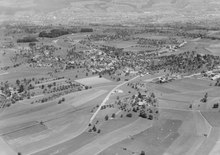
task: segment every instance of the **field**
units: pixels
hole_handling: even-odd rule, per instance
[[[152,34],[153,35],[146,33],[147,34],[144,33],[140,34],[134,35],[134,37],[141,38],[150,39],[161,40],[169,38],[168,37],[168,36],[163,35],[165,36],[160,35],[156,35]]]
[[[22,104],[23,108],[14,109],[6,110],[1,114],[0,127],[1,134],[3,138],[14,150],[19,151],[25,154],[35,152],[44,148],[50,147],[58,143],[61,143],[70,139],[76,136],[86,129],[91,113],[90,111],[93,106],[95,106],[101,102],[106,93],[111,87],[103,89],[98,89],[90,90],[83,92],[79,92],[75,94],[70,94],[66,96],[67,101],[61,105],[59,105],[55,102],[51,102],[43,104],[37,105],[30,105]],[[42,124],[39,122],[43,122]],[[65,133],[65,135],[62,134]]]
[[[200,151],[208,142],[212,143],[218,139],[211,136],[215,133],[219,135],[219,122],[217,118],[220,116],[218,112],[214,113],[210,111],[213,104],[212,100],[216,98],[220,95],[219,93],[213,94],[212,91],[219,92],[219,88],[214,88],[209,85],[211,81],[199,79],[193,79],[185,78],[187,79],[178,80],[170,83],[164,84],[155,84],[149,83],[151,90],[155,90],[159,97],[160,117],[159,122],[153,124],[153,126],[145,131],[130,137],[111,146],[99,153],[101,155],[109,155],[118,154],[122,155],[133,154],[140,154],[142,150],[147,154],[157,155],[161,154],[186,154],[186,149],[188,154],[205,154]],[[205,92],[210,92],[210,102],[208,102],[206,107],[199,103],[199,99],[203,96]],[[216,154],[218,145],[216,144],[215,148],[212,153]],[[206,150],[212,151],[211,144],[205,147],[210,147]],[[193,108],[195,111],[189,108],[189,104],[193,104]],[[205,111],[201,113],[195,109],[199,109]],[[205,138],[204,134],[209,136],[209,138]],[[210,112],[204,112],[209,110]]]
[[[220,44],[216,43],[218,44],[212,44],[207,48],[206,49],[212,53],[212,54],[220,56],[220,51],[219,53],[220,49]]]
[[[134,41],[124,41],[118,40],[120,41],[110,41],[102,42],[104,41],[95,42],[95,44],[99,44],[107,46],[110,46],[118,48],[126,48],[124,49],[135,46],[136,44],[136,42]]]
[[[113,82],[104,78],[99,78],[99,76],[94,76],[96,77],[82,78],[84,79],[75,80],[75,81],[84,85],[92,86],[105,83],[108,83]]]

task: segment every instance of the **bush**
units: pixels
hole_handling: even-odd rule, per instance
[[[95,133],[97,130],[95,126],[94,124],[92,131],[93,130]]]
[[[102,132],[101,131],[100,128],[97,132],[98,133]]]
[[[62,98],[62,102],[66,101],[65,100],[65,98]]]
[[[153,116],[151,115],[149,115],[148,119],[151,120],[153,120]]]
[[[114,112],[112,115],[112,118],[116,118],[114,117],[116,116]]]
[[[141,151],[140,155],[145,155],[145,152],[143,151]]]
[[[58,104],[61,104],[62,102],[62,100],[60,100],[59,99]]]
[[[130,113],[125,116],[129,117],[132,117],[132,114]]]
[[[92,132],[92,129],[89,129],[88,132]]]
[[[147,114],[142,112],[138,115],[140,116],[138,117],[147,118]]]
[[[108,115],[106,115],[105,118],[106,122],[109,118]]]

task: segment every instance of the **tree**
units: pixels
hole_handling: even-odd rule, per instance
[[[65,100],[65,98],[62,98],[62,102],[66,101]]]
[[[153,120],[153,116],[151,115],[149,115],[148,118],[149,120]]]
[[[202,99],[200,101],[204,103],[206,103],[207,102],[208,94],[207,92]]]
[[[89,129],[88,132],[92,132],[92,129]]]
[[[116,118],[114,117],[116,116],[114,112],[112,115],[112,118]]]
[[[102,132],[101,131],[100,128],[97,132],[98,133]]]
[[[147,115],[144,110],[141,110],[139,116],[143,118],[147,118]]]
[[[92,129],[95,133],[97,130],[95,126],[95,124]]]
[[[106,122],[109,118],[109,116],[107,114],[105,117]]]
[[[219,104],[217,103],[213,105],[213,109],[217,109],[219,106]]]
[[[16,82],[16,83],[19,87],[20,84],[20,80],[17,79]]]
[[[155,98],[155,94],[153,93],[151,93],[151,97],[154,98]]]
[[[189,108],[192,109],[192,104],[190,104]]]
[[[140,155],[145,155],[145,152],[143,151],[141,151]]]
[[[132,117],[132,113],[129,113],[125,116],[129,117]]]
[[[22,93],[24,91],[24,87],[22,83],[19,88],[18,93]]]

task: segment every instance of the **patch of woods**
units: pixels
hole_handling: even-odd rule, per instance
[[[48,32],[44,31],[43,31],[39,33],[39,37],[52,38],[60,37],[61,36],[70,34],[79,32],[84,33],[89,32],[93,32],[93,29],[91,28],[81,28],[80,30],[70,29],[53,29]]]
[[[44,31],[39,33],[39,37],[54,38],[64,35],[66,35],[70,33],[70,31],[69,30],[61,29],[53,29],[49,32]]]
[[[187,51],[189,52],[185,52],[178,55],[174,55],[164,56],[159,57],[159,61],[156,62],[156,61],[150,65],[150,69],[153,70],[168,69],[172,72],[170,73],[193,73],[204,70],[211,70],[216,66],[220,64],[219,60],[219,56],[215,56],[207,54],[208,55],[201,55],[194,51],[191,52]]]
[[[38,42],[38,40],[34,37],[29,36],[25,37],[21,38],[23,39],[19,39],[18,38],[17,43],[25,43]]]

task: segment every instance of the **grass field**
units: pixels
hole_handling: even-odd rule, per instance
[[[90,86],[106,83],[108,83],[113,82],[109,80],[104,78],[99,78],[99,76],[93,76],[95,77],[90,77],[77,80],[75,80],[75,81],[84,85],[86,85]]]
[[[178,132],[178,128],[181,126],[182,122],[177,120],[162,120],[159,122],[157,122],[153,124],[153,126],[146,130],[138,134],[124,140],[110,147],[104,151],[99,154],[100,155],[104,155],[117,154],[124,155],[137,154],[141,152],[143,150],[146,154],[157,155],[162,155],[165,151],[180,134]]]
[[[91,90],[87,90],[70,94],[65,96],[66,100],[63,104],[59,105],[55,101],[37,105],[21,104],[25,107],[19,108],[13,107],[1,114],[0,125],[0,133],[4,134],[3,138],[14,150],[19,151],[25,154],[29,153],[33,153],[64,142],[69,140],[81,134],[87,127],[90,118],[92,114],[91,109],[98,104],[104,99],[105,95],[111,88],[110,86],[103,89],[98,88]],[[44,122],[43,124],[40,124],[40,120]]]
[[[206,49],[212,53],[214,55],[220,56],[220,44],[218,43],[214,44],[212,44],[207,48]]]

